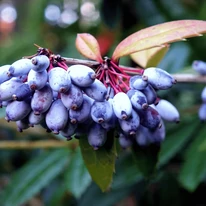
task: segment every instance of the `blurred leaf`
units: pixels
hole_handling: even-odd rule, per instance
[[[204,151],[200,150],[200,145],[205,141],[206,127],[201,127],[201,128],[196,135],[195,137],[194,135],[194,140],[190,145],[186,152],[185,156],[185,160],[180,171],[179,176],[179,180],[182,186],[186,189],[192,192],[196,189],[205,176],[206,172],[206,160],[205,162],[206,151]]]
[[[42,25],[44,21],[44,15],[45,9],[48,3],[48,0],[37,0],[33,1],[28,1],[28,4],[26,8],[24,9],[28,9],[28,13],[23,26],[22,27],[25,31],[26,32],[31,33],[35,32],[36,35],[43,27],[39,26]]]
[[[140,181],[143,177],[140,171],[138,171],[138,169],[136,165],[133,157],[131,152],[123,151],[122,154],[119,155],[117,160],[116,163],[116,171],[114,175],[113,180],[112,187],[111,185],[112,190],[122,188],[126,188],[124,187],[130,186]]]
[[[141,20],[142,23],[142,19],[145,24],[150,26],[153,25],[164,22],[168,19],[166,18],[168,11],[164,13],[161,10],[159,4],[157,7],[156,3],[160,2],[159,1],[143,0],[139,0],[134,2],[136,2],[136,4],[132,6],[134,7],[137,14]],[[148,12],[143,12],[143,11],[147,11]]]
[[[67,185],[67,189],[77,198],[79,198],[89,185],[91,182],[91,178],[88,172],[81,155],[80,149],[76,149],[72,155],[71,153],[71,159],[70,163],[65,171],[65,184]]]
[[[131,56],[132,60],[142,67],[144,68],[153,67],[157,66],[158,64],[162,59],[167,52],[169,48],[169,45],[165,45],[165,47],[157,47],[145,50],[135,53],[131,54]]]
[[[181,188],[177,179],[177,174],[173,172],[173,168],[171,165],[171,168],[167,170],[165,170],[161,175],[161,179],[157,182],[158,186],[156,189],[156,194],[158,197],[158,205],[161,206],[182,206],[184,205],[182,201],[184,195],[183,194],[182,188]],[[147,194],[151,196],[149,197],[147,196],[148,201],[150,199],[151,199],[152,192],[150,190]],[[168,186],[169,185],[170,190],[168,193]],[[150,205],[149,202],[147,203],[144,204],[146,205]]]
[[[101,6],[100,10],[102,19],[106,25],[110,28],[115,28],[118,24],[120,19],[121,3],[119,0],[112,0],[114,1],[108,0],[103,0],[105,1],[101,1]]]
[[[140,146],[136,143],[133,143],[133,145],[132,150],[134,155],[135,161],[140,172],[147,178],[151,177],[154,173],[155,171],[158,158],[158,153],[160,149],[160,146],[157,144],[151,144],[147,146]]]
[[[95,37],[88,33],[83,33],[81,34],[77,34],[76,43],[76,47],[79,52],[84,56],[90,59],[95,60],[99,62],[101,62],[103,61],[101,55],[99,45]]]
[[[171,73],[181,72],[185,66],[188,66],[188,59],[191,53],[191,49],[192,50],[190,46],[184,42],[178,42],[176,43],[171,45],[169,50],[164,57],[160,62],[158,65],[159,68],[162,68]],[[203,37],[202,39],[204,39]]]
[[[201,144],[200,146],[199,144],[199,150],[202,151],[206,151],[206,138]],[[206,123],[204,122],[202,122],[201,126],[206,126],[204,124]]]
[[[180,21],[176,21],[168,22],[160,24],[143,29],[129,36],[121,42],[119,43],[114,52],[112,56],[112,60],[116,61],[121,57],[127,55],[137,52],[155,47],[163,47],[166,45],[165,44],[183,40],[190,37],[200,36],[200,34],[206,33],[206,21],[192,20],[178,20]]]
[[[194,19],[192,18],[198,19],[202,19],[192,15],[192,12],[188,12],[184,7],[184,3],[178,0],[168,1],[160,0],[158,1],[154,1],[157,7],[160,7],[162,12],[166,15],[164,16],[170,19],[184,19],[186,15],[188,19]],[[192,10],[195,11],[195,9]],[[173,9],[170,9],[171,8]]]
[[[77,50],[74,43],[76,39],[76,32],[75,34],[71,33],[67,39],[66,46],[65,44],[64,48],[61,53],[61,56],[66,57],[76,58],[81,59],[87,59],[83,57],[82,56]]]
[[[5,116],[5,107],[1,108],[0,109],[0,118],[6,117]]]
[[[123,187],[123,188],[111,190],[110,192],[101,193],[103,192],[94,184],[92,184],[86,191],[79,200],[77,205],[80,206],[87,206],[85,205],[94,206],[112,206],[117,205],[114,203],[117,203],[126,197],[134,191],[140,190],[138,189],[136,185],[128,186]],[[143,188],[141,184],[141,191],[142,189]]]
[[[33,54],[35,53],[37,49],[33,46],[34,41],[33,36],[36,40],[36,36],[34,34],[26,35],[21,42],[19,40],[23,34],[18,34],[14,36],[11,41],[11,45],[6,47],[2,46],[1,48],[0,46],[1,58],[1,63],[4,64],[11,64],[15,61],[22,58],[22,57]]]
[[[100,187],[103,192],[107,190],[110,186],[112,182],[113,174],[115,170],[116,149],[113,141],[113,137],[109,136],[104,146],[99,148],[98,150],[93,150],[93,149],[89,144],[87,138],[85,137],[80,138],[80,146],[83,158],[86,166],[94,182]],[[106,146],[109,141],[109,147]]]
[[[183,122],[183,126],[180,127],[173,131],[169,132],[161,146],[158,159],[158,166],[160,166],[168,162],[173,156],[177,154],[188,141],[191,137],[191,136],[197,127],[197,126],[199,123],[198,121],[194,122],[189,121],[187,124],[184,124]]]
[[[52,183],[47,186],[47,187],[43,192],[43,197],[45,205],[52,206],[62,205],[62,200],[63,202],[65,195],[66,197],[68,193],[67,186],[63,180],[59,178],[56,178]],[[58,187],[58,191],[57,189]]]
[[[60,149],[58,150],[53,150],[48,152],[44,152],[40,155],[32,160],[13,175],[10,182],[1,195],[1,204],[5,206],[18,206],[28,200],[36,194],[61,172],[65,166],[69,159],[69,151],[66,149]]]

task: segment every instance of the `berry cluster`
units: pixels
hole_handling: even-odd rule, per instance
[[[206,87],[204,87],[204,89],[202,91],[201,95],[202,103],[199,109],[198,114],[200,120],[202,121],[206,121]],[[206,62],[198,60],[194,60],[196,61],[193,61],[192,65],[193,69],[201,75],[206,75]]]
[[[165,129],[163,121],[179,122],[179,112],[169,101],[157,98],[157,91],[162,90],[169,89],[176,81],[170,74],[163,70],[158,68],[152,67],[145,70],[135,70],[139,74],[132,76],[128,75],[127,70],[120,67],[118,64],[107,58],[94,70],[87,66],[78,64],[69,66],[65,63],[65,60],[58,55],[55,55],[46,49],[40,48],[36,55],[15,61],[12,65],[5,65],[0,68],[0,97],[1,107],[6,107],[6,114],[5,119],[8,121],[15,121],[20,132],[35,125],[41,125],[49,131],[55,134],[61,134],[69,140],[73,137],[79,138],[83,135],[87,136],[89,144],[96,150],[103,145],[107,138],[107,133],[111,130],[117,131],[120,145],[124,148],[128,147],[135,141],[140,145],[145,145],[156,142],[161,142],[165,136]]]

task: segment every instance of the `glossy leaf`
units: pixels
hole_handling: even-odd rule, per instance
[[[205,162],[206,151],[200,149],[201,144],[205,141],[206,127],[201,127],[196,135],[195,137],[194,135],[194,140],[190,145],[186,153],[184,162],[180,171],[179,176],[179,180],[182,186],[186,189],[192,192],[193,191],[197,188],[200,182],[205,178],[206,170],[206,160]]]
[[[95,61],[101,62],[103,61],[101,55],[99,45],[95,37],[88,33],[80,33],[82,34],[77,34],[76,43],[76,47],[79,52],[84,56],[92,60],[97,60]]]
[[[145,50],[135,53],[131,54],[131,56],[132,60],[138,64],[140,66],[144,68],[152,67],[156,67],[158,64],[162,59],[167,52],[169,48],[169,45],[164,46],[166,47],[157,47]]]
[[[197,127],[198,122],[193,122],[189,121],[188,124],[184,124],[183,122],[183,127],[181,127],[177,130],[172,130],[174,131],[169,132],[161,146],[158,159],[158,166],[160,166],[164,164],[177,154],[188,141],[191,137],[191,136]]]
[[[116,149],[113,141],[113,137],[112,136],[106,140],[105,146],[101,147],[97,150],[93,150],[93,149],[89,144],[87,138],[80,138],[80,146],[83,158],[86,166],[94,182],[100,187],[103,192],[107,190],[110,186],[112,182],[113,174],[115,170]],[[108,142],[109,143],[109,147],[107,147]]]
[[[81,153],[79,149],[76,149],[72,155],[71,154],[71,159],[70,163],[65,171],[65,182],[67,186],[67,189],[77,198],[79,198],[89,185],[91,182],[91,178],[86,167],[82,158]]]
[[[114,61],[118,61],[119,58],[133,53],[148,49],[155,47],[165,47],[165,44],[185,40],[185,38],[188,38],[197,36],[201,36],[201,34],[206,33],[206,21],[196,20],[179,20],[177,21],[173,21],[160,24],[149,27],[141,30],[129,36],[121,42],[118,45],[114,51],[112,58]]]
[[[2,205],[7,206],[18,206],[27,201],[36,194],[63,170],[65,166],[69,159],[69,151],[65,149],[61,149],[55,150],[49,152],[45,152],[40,155],[31,161],[14,174],[10,182],[1,195],[0,201]]]

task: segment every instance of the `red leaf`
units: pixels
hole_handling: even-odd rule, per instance
[[[101,56],[99,45],[95,37],[88,33],[84,33],[80,34],[77,34],[76,43],[76,47],[79,52],[84,56],[90,59],[95,60],[101,63],[103,60]]]
[[[115,39],[115,33],[111,31],[104,29],[106,30],[101,31],[101,33],[97,36],[97,40],[99,44],[100,48],[101,55],[104,56],[109,50]]]
[[[146,28],[139,31],[129,36],[121,42],[119,43],[114,52],[112,58],[114,61],[118,61],[120,57],[124,56],[140,51],[155,47],[163,46],[165,44],[183,40],[190,37],[201,36],[201,34],[206,33],[206,21],[196,20],[177,20],[179,21],[175,21],[164,23]]]

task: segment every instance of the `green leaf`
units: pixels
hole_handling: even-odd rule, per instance
[[[110,186],[112,182],[113,174],[115,170],[116,149],[114,142],[113,136],[108,136],[107,140],[104,146],[100,148],[97,150],[93,150],[93,149],[89,144],[87,138],[85,137],[80,138],[80,146],[83,158],[87,168],[94,182],[100,187],[103,192],[107,190]]]
[[[206,151],[200,149],[201,144],[205,141],[206,127],[204,126],[199,129],[197,134],[198,135],[194,136],[194,140],[190,145],[186,152],[185,156],[184,160],[185,159],[179,174],[179,181],[184,188],[192,192],[196,189],[205,176],[206,172],[206,160],[205,162]]]
[[[67,185],[67,189],[77,198],[79,198],[89,185],[91,182],[91,178],[85,165],[83,159],[81,155],[80,149],[76,149],[72,155],[71,156],[71,160],[69,165],[65,172],[65,184]]]
[[[170,131],[166,137],[166,138],[162,144],[161,147],[158,158],[158,162],[157,166],[160,166],[168,162],[173,156],[177,154],[188,141],[191,137],[191,136],[197,127],[197,126],[199,123],[198,121],[194,122],[189,121],[187,124],[184,124],[183,122],[183,126],[176,130]]]
[[[95,37],[88,33],[80,33],[82,34],[77,34],[76,43],[76,47],[79,52],[84,56],[90,59],[95,60],[99,62],[100,62],[104,61],[102,59],[100,50],[99,45]]]
[[[135,143],[133,143],[132,149],[135,160],[136,163],[139,170],[146,178],[150,178],[154,173],[155,171],[158,158],[158,153],[160,149],[160,146],[157,144],[151,144],[147,146],[142,147]]]
[[[118,61],[119,58],[133,53],[148,49],[155,47],[165,47],[165,44],[185,40],[185,38],[188,38],[197,36],[201,36],[201,34],[206,33],[206,21],[194,20],[180,20],[176,21],[173,21],[160,24],[149,27],[141,30],[129,36],[121,42],[120,42],[116,48],[113,53],[112,58],[114,61]]]
[[[2,205],[7,206],[18,206],[28,200],[36,194],[61,172],[65,166],[69,159],[69,151],[65,149],[60,149],[58,150],[53,150],[48,152],[44,152],[40,155],[32,160],[13,175],[10,182],[1,195],[1,199],[0,201]]]
[[[140,66],[144,68],[153,67],[157,66],[159,62],[160,62],[167,52],[169,48],[169,45],[164,46],[166,47],[156,47],[149,49],[145,50],[135,53],[134,53],[130,55],[133,61],[137,63]]]

